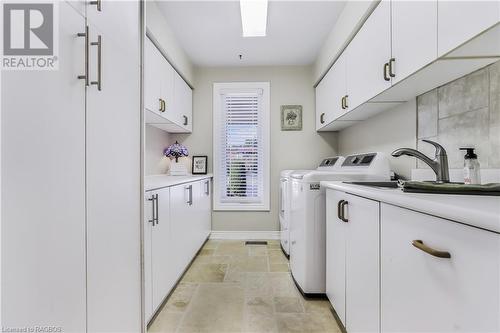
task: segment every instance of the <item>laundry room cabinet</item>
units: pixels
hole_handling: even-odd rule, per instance
[[[321,131],[340,130],[411,99],[428,91],[483,67],[500,59],[500,1],[448,1],[442,0],[416,1],[381,0],[316,87],[316,130]],[[345,66],[345,73],[341,70]]]
[[[359,196],[365,189],[354,189],[354,194],[346,193],[347,189],[326,188],[326,212],[327,216],[326,231],[326,277],[327,295],[338,317],[348,332],[496,332],[500,330],[500,234],[406,208]],[[385,198],[384,188],[378,196]]]
[[[168,132],[179,133],[190,133],[192,130],[192,89],[172,66],[167,60],[150,38],[146,37],[144,44],[144,87],[145,115],[146,123],[164,130]]]
[[[326,292],[339,318],[348,332],[379,332],[379,241],[379,202],[341,192],[328,190],[326,196],[327,217],[326,224],[327,251],[326,268]]]
[[[428,215],[381,203],[381,332],[452,332],[498,332],[500,328],[500,235],[489,231],[478,229]]]
[[[154,314],[161,306],[194,257],[209,235],[211,230],[211,178],[199,180],[148,191],[145,196],[144,241],[144,267],[145,289],[145,313],[146,321],[150,320]]]
[[[58,6],[59,69],[42,71],[2,71],[2,130],[2,193],[9,193],[2,196],[2,328],[60,327],[65,332],[141,332],[141,203],[140,179],[141,175],[140,3],[136,1],[118,2],[103,1],[100,10],[88,1],[73,2],[59,1]]]

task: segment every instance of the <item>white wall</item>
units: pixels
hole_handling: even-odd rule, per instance
[[[362,24],[380,1],[381,0],[372,0],[370,1],[348,1],[343,10],[339,18],[331,32],[325,41],[319,53],[313,68],[313,80],[316,84],[331,66],[341,53],[362,25]]]
[[[172,65],[187,82],[191,85],[194,80],[194,68],[188,56],[178,42],[168,23],[158,7],[155,1],[146,1],[146,26],[148,31],[153,35],[155,40],[159,43],[164,54]]]
[[[155,127],[146,124],[145,139],[145,176],[149,175],[162,174],[167,172],[169,164],[168,158],[163,156],[163,152],[166,147],[172,143],[171,135],[164,131]]]
[[[271,212],[213,212],[213,230],[261,231],[272,230],[279,230],[278,211],[278,196],[279,174],[282,169],[314,169],[323,157],[336,155],[337,145],[337,133],[326,133],[318,134],[315,130],[314,90],[312,86],[312,68],[308,66],[302,66],[290,67],[283,67],[249,67],[217,68],[200,68],[195,72],[193,114],[193,134],[185,135],[172,135],[173,138],[186,145],[192,155],[208,155],[209,161],[209,171],[211,171],[213,158],[212,149],[212,86],[214,82],[259,81],[270,81],[271,87]],[[280,131],[280,106],[284,104],[298,104],[303,106],[303,130],[294,132]]]
[[[417,112],[416,107],[416,100],[412,99],[411,101],[384,112],[364,121],[340,131],[338,139],[340,154],[344,156],[355,153],[372,152],[383,152],[388,155],[393,170],[397,173],[406,177],[410,178],[411,174],[411,169],[416,168],[416,159],[404,156],[396,158],[390,156],[391,152],[398,148],[405,147],[416,148],[416,139],[417,125],[416,116]]]

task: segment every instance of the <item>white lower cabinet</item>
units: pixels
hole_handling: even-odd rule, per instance
[[[379,326],[379,202],[340,192],[327,190],[327,280],[326,284],[327,294],[344,326],[348,332],[379,332]]]
[[[168,295],[209,235],[211,228],[211,179],[207,179],[183,184],[147,192],[145,197],[144,240],[145,315],[146,321],[149,321]]]
[[[384,332],[498,332],[500,328],[500,312],[499,308],[500,296],[500,235],[495,233],[466,226],[446,220],[385,204],[381,204],[381,328]],[[415,242],[420,242],[421,249],[414,246]],[[451,258],[445,258],[447,253]]]

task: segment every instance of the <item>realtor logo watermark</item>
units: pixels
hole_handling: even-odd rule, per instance
[[[3,1],[1,16],[3,20],[2,29],[2,60],[1,64],[3,70],[58,70],[58,1],[35,1],[29,2],[16,0],[18,1]]]

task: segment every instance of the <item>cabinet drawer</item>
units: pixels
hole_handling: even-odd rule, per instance
[[[500,313],[499,309],[500,253],[500,235],[427,215],[385,204],[381,205],[381,332],[449,332],[495,332],[499,330]],[[450,258],[436,257],[411,244],[419,239],[425,246],[440,251],[449,252]]]

